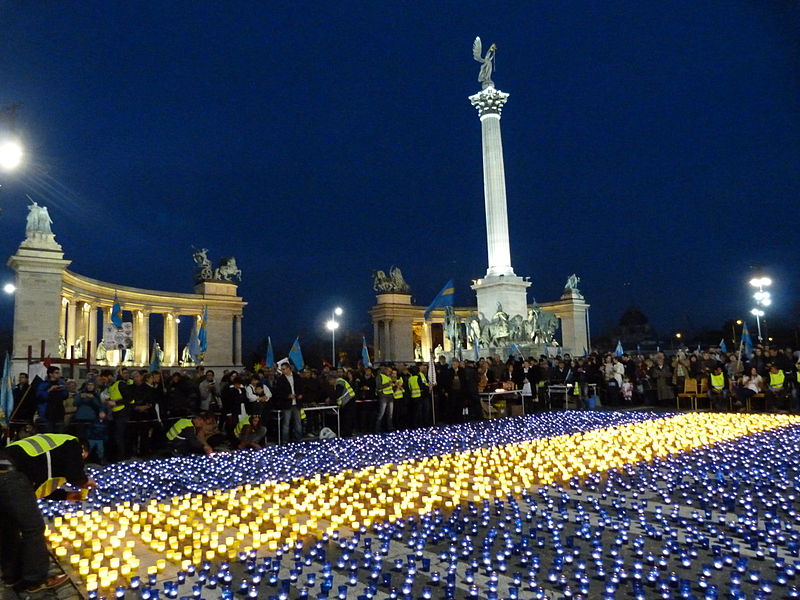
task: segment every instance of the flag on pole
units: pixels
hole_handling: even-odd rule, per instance
[[[7,426],[13,409],[13,390],[11,372],[11,366],[10,355],[7,351],[4,363],[2,377],[0,393],[0,418]]]
[[[271,342],[271,338],[272,337],[268,336],[268,341],[266,353],[266,368],[273,368],[275,365],[275,361],[273,347]]]
[[[198,332],[198,327],[196,318],[194,320],[193,326],[188,345],[188,351],[190,356],[192,360],[195,364],[199,364],[200,344]]]
[[[451,278],[445,285],[427,308],[424,314],[424,320],[430,320],[430,314],[434,309],[449,306],[453,306],[454,294],[454,284]]]
[[[623,346],[622,348],[621,340],[618,340],[618,342],[615,349],[615,354],[617,357],[621,357],[624,353]]]
[[[437,379],[435,366],[434,361],[434,354],[431,350],[429,354],[428,375],[428,382],[431,387],[437,385]]]
[[[742,335],[741,340],[741,344],[744,349],[745,357],[750,358],[753,354],[753,344],[751,336],[750,336],[748,327],[746,321],[743,325]]]
[[[151,352],[151,359],[149,367],[149,372],[155,372],[161,370],[161,353],[157,347],[157,343],[154,339]]]
[[[721,352],[726,353],[728,352],[726,344],[724,338],[723,338],[720,343],[719,346]]]
[[[206,353],[208,344],[207,333],[208,309],[205,305],[201,319],[200,328],[198,333],[199,351],[201,353]]]
[[[289,359],[293,364],[297,371],[301,371],[304,367],[304,363],[302,353],[298,336],[293,343],[289,352]]]
[[[364,336],[362,336],[362,343],[361,356],[362,362],[365,368],[372,368],[372,363],[369,356],[367,344]]]
[[[516,354],[520,356],[524,361],[524,355],[517,343],[512,343],[509,349],[511,354],[509,355],[513,356]]]
[[[113,325],[118,328],[121,328],[123,323],[123,314],[122,309],[120,303],[118,299],[117,292],[115,291],[114,301],[111,312],[110,319]]]

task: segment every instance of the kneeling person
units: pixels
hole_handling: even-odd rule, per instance
[[[213,452],[213,448],[208,444],[208,439],[216,430],[214,414],[203,413],[191,418],[181,418],[168,431],[166,436],[169,447],[176,454],[183,455],[200,454],[204,453],[209,454]]]

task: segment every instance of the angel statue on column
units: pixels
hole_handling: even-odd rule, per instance
[[[473,44],[473,56],[476,61],[482,64],[479,73],[478,80],[482,85],[482,89],[495,86],[491,78],[494,64],[496,49],[496,45],[492,44],[487,51],[485,57],[482,57],[482,43],[480,37],[476,37]]]

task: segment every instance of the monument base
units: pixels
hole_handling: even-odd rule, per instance
[[[496,276],[492,275],[475,281],[471,288],[476,292],[478,312],[483,314],[486,319],[491,320],[498,310],[498,303],[502,306],[502,310],[511,317],[518,315],[525,317],[528,309],[527,298],[527,288],[532,284],[524,278],[514,275],[502,275]]]

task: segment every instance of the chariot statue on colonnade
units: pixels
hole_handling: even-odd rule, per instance
[[[208,257],[208,248],[202,248],[198,249],[193,247],[194,252],[192,256],[195,264],[195,280],[199,283],[204,281],[215,280],[230,281],[234,278],[241,282],[242,270],[237,266],[235,257],[223,257],[220,262],[217,268],[213,268],[212,262]]]

